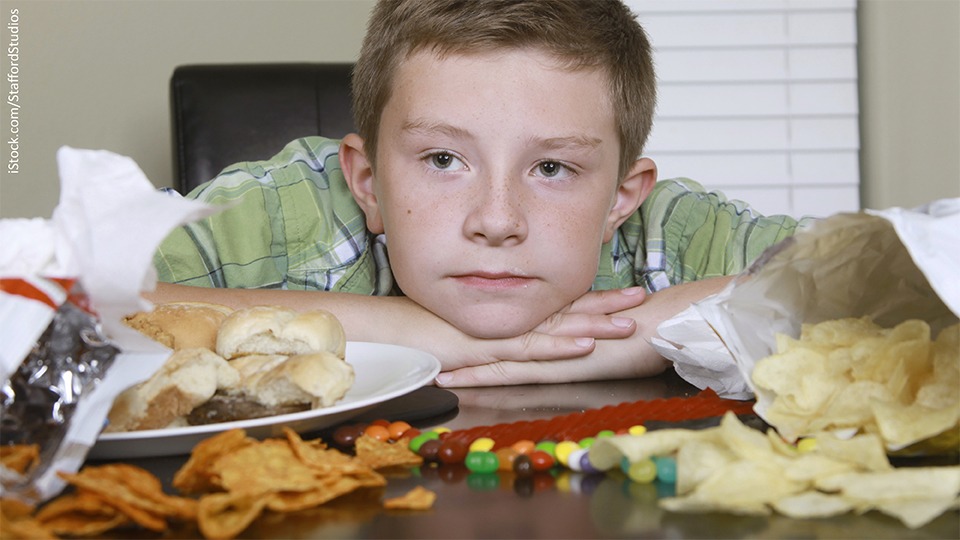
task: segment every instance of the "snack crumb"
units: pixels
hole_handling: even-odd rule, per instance
[[[420,510],[427,510],[431,508],[436,498],[436,493],[427,489],[422,486],[417,486],[402,496],[383,500],[383,505],[385,509]]]

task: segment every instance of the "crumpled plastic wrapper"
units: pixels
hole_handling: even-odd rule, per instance
[[[105,151],[81,150],[64,147],[56,153],[61,181],[61,199],[51,218],[0,220],[0,358],[0,444],[39,444],[40,463],[23,474],[0,467],[0,495],[35,504],[55,496],[66,485],[55,472],[77,472],[97,440],[116,394],[148,378],[168,359],[170,351],[122,324],[124,316],[153,307],[140,296],[157,284],[151,258],[160,242],[173,228],[216,212],[215,207],[159,193],[131,159]]]
[[[756,411],[762,418],[773,397],[755,389],[750,376],[756,362],[776,352],[776,333],[799,337],[802,324],[842,318],[870,316],[880,326],[891,327],[909,318],[928,321],[935,337],[942,328],[956,323],[960,310],[960,198],[939,200],[912,210],[897,208],[831,216],[766,251],[749,269],[734,279],[722,292],[707,298],[660,325],[652,344],[663,356],[673,361],[678,375],[700,388],[712,387],[720,396],[735,399],[757,398]]]

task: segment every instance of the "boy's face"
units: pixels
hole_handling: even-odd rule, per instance
[[[629,182],[618,186],[619,140],[603,74],[598,71],[571,71],[560,68],[550,57],[534,49],[439,57],[430,52],[418,52],[400,65],[381,119],[376,171],[347,163],[344,168],[353,191],[364,210],[372,232],[385,232],[391,264],[397,283],[407,296],[474,337],[508,337],[525,333],[590,289],[597,269],[601,244],[609,240],[620,223],[636,209],[656,178],[651,161],[640,182],[628,173]],[[352,156],[365,161],[360,149]]]

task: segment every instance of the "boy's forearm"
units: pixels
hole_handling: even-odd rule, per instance
[[[380,297],[336,292],[298,291],[271,289],[233,289],[194,287],[164,283],[158,283],[155,291],[144,295],[149,300],[155,303],[176,302],[204,302],[224,305],[236,309],[257,305],[281,305],[300,311],[323,309],[331,312],[340,320],[349,341],[370,341],[398,343],[402,332],[388,324],[393,321],[406,321],[418,309],[403,297]]]

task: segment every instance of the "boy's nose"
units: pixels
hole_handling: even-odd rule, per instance
[[[472,240],[487,243],[491,245],[512,245],[522,242],[527,236],[527,222],[525,217],[522,198],[506,183],[486,187],[481,193],[476,193],[473,201],[468,201],[469,212],[464,223],[464,234]]]

